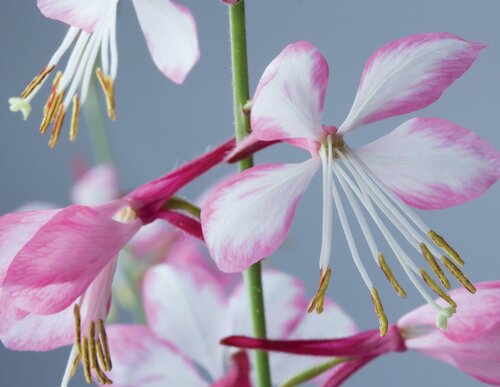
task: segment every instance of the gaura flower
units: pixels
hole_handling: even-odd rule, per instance
[[[232,291],[228,291],[220,277],[215,277],[206,267],[199,253],[191,256],[190,262],[182,262],[174,258],[149,270],[143,282],[143,294],[145,309],[149,326],[124,324],[110,325],[107,329],[109,344],[114,362],[114,368],[110,375],[116,386],[143,386],[154,380],[158,385],[173,386],[251,386],[250,367],[245,353],[230,351],[219,344],[220,339],[228,334],[239,332],[251,333],[248,298],[241,283]],[[268,335],[278,338],[318,337],[333,334],[339,337],[354,332],[354,323],[339,307],[329,301],[326,306],[325,320],[302,314],[307,305],[302,284],[288,274],[272,271],[262,274],[266,308]],[[273,355],[271,359],[272,374],[276,382],[284,380],[296,372],[297,364],[315,364],[319,360],[311,357],[298,358],[289,356]]]
[[[459,267],[463,265],[463,259],[442,237],[426,225],[409,206],[425,209],[446,208],[478,197],[500,177],[500,153],[469,130],[440,118],[412,118],[378,140],[359,148],[350,148],[343,138],[358,126],[423,108],[433,102],[472,65],[483,45],[465,41],[448,33],[431,33],[410,36],[393,42],[376,51],[365,66],[357,94],[349,114],[339,128],[322,125],[322,115],[329,70],[326,60],[316,48],[307,42],[291,44],[267,67],[256,90],[251,111],[252,137],[243,144],[251,146],[264,142],[284,141],[309,151],[312,158],[297,164],[266,164],[249,169],[219,185],[207,198],[201,214],[203,232],[211,255],[221,270],[227,272],[239,272],[274,252],[286,237],[298,204],[313,175],[322,166],[323,184],[323,215],[320,260],[320,286],[308,310],[321,312],[323,298],[331,274],[330,262],[333,207],[337,210],[354,262],[370,292],[380,322],[381,334],[386,334],[387,321],[380,298],[359,255],[338,189],[338,182],[354,212],[375,262],[382,270],[399,295],[404,298],[406,293],[393,274],[370,229],[362,208],[368,213],[381,232],[407,276],[421,294],[438,312],[438,325],[443,327],[457,305],[420,265],[415,264],[382,221],[380,212],[398,229],[411,246],[421,253],[444,287],[450,289],[450,284],[437,259],[471,292],[476,291]],[[435,303],[418,278],[422,279],[432,290],[449,302],[451,308],[444,308]]]
[[[59,63],[63,55],[74,45],[64,71],[58,71],[53,80],[53,85],[45,107],[40,129],[41,134],[46,132],[49,126],[53,123],[49,146],[54,147],[57,143],[66,114],[72,104],[69,139],[74,142],[77,135],[80,106],[84,103],[88,95],[89,83],[98,58],[101,66],[95,72],[104,92],[109,119],[115,120],[114,82],[117,74],[118,58],[116,39],[116,19],[118,0],[91,0],[84,3],[78,0],[38,0],[37,5],[44,16],[64,22],[71,26],[61,44],[47,64],[22,92],[20,97],[9,98],[11,112],[20,111],[26,121],[31,111],[30,103]],[[170,0],[132,0],[153,61],[163,74],[175,83],[181,83],[199,58],[199,53],[196,24],[190,10]]]
[[[77,369],[79,362],[83,363],[86,379],[90,383],[94,377],[101,383],[109,383],[106,372],[112,369],[104,324],[109,310],[112,280],[116,268],[118,252],[142,226],[157,219],[174,220],[175,225],[197,236],[201,237],[201,227],[196,219],[182,213],[162,207],[179,189],[220,162],[235,143],[231,140],[160,178],[137,188],[123,198],[97,205],[74,205],[61,209],[11,213],[0,218],[0,298],[1,310],[0,337],[6,347],[19,350],[47,350],[74,343],[63,381],[64,386]]]
[[[325,386],[338,386],[356,371],[370,361],[386,353],[404,351],[411,349],[431,357],[448,363],[477,379],[488,384],[500,385],[500,281],[478,283],[477,294],[473,297],[463,289],[453,290],[450,294],[460,305],[454,318],[450,320],[447,329],[443,331],[435,328],[433,322],[435,313],[429,305],[422,306],[405,315],[395,324],[390,326],[387,337],[380,338],[377,331],[369,331],[360,333],[346,339],[279,341],[254,339],[243,337],[234,337],[223,340],[224,344],[237,346],[243,348],[255,348],[264,350],[316,356],[332,356],[349,357],[349,362],[339,365]],[[436,303],[443,303],[439,299]]]

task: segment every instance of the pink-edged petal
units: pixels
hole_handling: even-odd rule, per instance
[[[500,323],[500,282],[485,282],[476,284],[477,292],[473,295],[462,288],[451,291],[450,296],[456,301],[459,306],[456,313],[449,319],[447,328],[440,333],[453,341],[460,342],[464,342],[476,339],[495,327]],[[424,326],[435,327],[435,312],[430,305],[425,305],[403,316],[398,322],[399,328],[410,328],[416,326]]]
[[[219,341],[226,331],[226,303],[224,291],[219,282],[207,271],[197,265],[175,265],[161,264],[148,271],[144,279],[143,292],[146,315],[150,326],[157,336],[175,345],[181,353],[203,367],[214,380],[224,376],[223,351],[219,345]]]
[[[408,204],[421,209],[438,209],[460,204],[478,197],[500,178],[500,153],[474,133],[460,126],[443,119],[433,118],[416,118],[407,121],[380,139],[354,151],[369,168],[390,188]]]
[[[313,339],[346,337],[355,334],[356,330],[356,325],[350,316],[337,305],[326,299],[323,313],[321,315],[315,314],[307,314],[302,310],[302,319],[293,331],[288,335],[284,337],[287,339]],[[302,370],[324,363],[325,359],[311,356],[290,355],[275,353],[271,353],[270,358],[271,365],[274,380],[281,383],[286,381]],[[324,380],[328,372],[319,379]]]
[[[73,203],[90,206],[97,205],[116,199],[120,196],[120,191],[116,169],[112,164],[102,164],[84,173],[78,180],[72,188],[71,193],[71,199]]]
[[[61,21],[67,24],[81,29],[89,33],[93,31],[99,21],[106,13],[110,6],[116,7],[117,0],[88,0],[84,1],[78,0],[37,0],[38,7],[43,15],[49,18]]]
[[[38,230],[61,210],[36,210],[31,211],[12,213],[0,217],[0,284],[1,284],[7,271],[9,266],[16,255],[30,240],[38,231]]]
[[[100,272],[139,229],[141,222],[137,220],[125,224],[114,220],[107,215],[89,207],[74,205],[61,210],[45,223],[19,251],[13,260],[5,276],[3,288],[10,293],[14,303],[19,308],[38,314],[56,313],[66,308],[83,292]],[[99,208],[106,212],[116,204],[112,203]],[[124,206],[126,202],[117,201],[117,205]]]
[[[253,133],[258,139],[266,141],[289,139],[305,139],[320,143],[324,136],[322,125],[322,117],[325,94],[329,75],[328,63],[316,47],[307,42],[298,42],[289,45],[276,57],[266,69],[260,81],[254,96],[251,112],[251,124]]]
[[[163,74],[175,83],[181,84],[199,58],[199,52],[196,23],[189,9],[170,0],[132,0],[151,55],[155,64]]]
[[[227,155],[235,147],[235,140],[234,138],[227,141],[210,151],[196,158],[180,167],[157,179],[143,185],[137,188],[127,195],[127,199],[130,203],[140,218],[146,223],[155,219],[156,214],[163,204],[168,200],[179,190],[193,180],[223,161]]]
[[[266,327],[268,337],[275,338],[285,338],[290,335],[306,312],[308,303],[305,297],[305,290],[303,284],[297,279],[285,273],[267,270],[262,275],[264,300],[266,307]],[[229,304],[230,306],[229,313],[231,324],[229,331],[232,334],[243,334],[252,335],[249,298],[242,282],[235,290],[231,296]]]
[[[152,387],[175,386],[198,387],[208,387],[208,383],[203,380],[192,363],[181,355],[173,346],[156,337],[152,331],[145,325],[131,324],[117,324],[107,326],[107,332],[113,365],[113,370],[107,374],[113,381],[113,385],[117,387]]]
[[[268,164],[249,169],[229,179],[217,187],[208,196],[202,208],[201,217],[203,231],[208,248],[219,269],[226,272],[241,272],[252,264],[271,254],[280,246],[287,234],[297,206],[312,177],[321,164],[319,158],[311,158],[305,162],[297,164]]]
[[[180,212],[168,210],[158,213],[158,217],[165,220],[173,226],[202,241],[204,241],[201,225],[199,220],[191,216],[187,215]]]
[[[497,320],[497,324],[485,333],[480,336],[464,342],[459,342],[451,340],[436,329],[432,333],[406,341],[407,347],[430,357],[441,360],[448,363],[485,383],[496,385],[500,385],[500,348],[499,344],[500,340],[500,321]]]
[[[165,222],[160,219],[151,223],[144,225],[131,240],[128,245],[132,249],[134,256],[140,260],[148,259],[151,257],[162,259],[168,250],[176,241],[180,237],[180,232]]]
[[[247,352],[243,351],[239,351],[231,356],[231,361],[229,370],[226,376],[213,383],[212,383],[211,387],[252,387],[250,379],[250,363]]]
[[[412,112],[425,107],[437,100],[447,88],[467,70],[476,59],[480,51],[485,45],[478,43],[470,43],[454,35],[446,33],[428,33],[414,35],[391,42],[374,53],[368,61],[363,72],[356,97],[348,116],[339,128],[339,134],[344,134],[361,125],[377,121],[389,117]]]
[[[4,317],[4,312],[1,313],[0,328],[0,338],[4,346],[12,350],[33,351],[47,351],[71,344],[74,341],[75,335],[74,331],[75,327],[73,309],[73,305],[57,313],[48,315],[40,315],[28,314],[22,318],[14,319],[9,319]]]

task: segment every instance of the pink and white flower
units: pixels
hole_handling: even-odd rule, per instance
[[[107,347],[104,326],[111,300],[111,286],[116,267],[118,253],[143,225],[158,219],[170,220],[172,214],[190,226],[184,230],[196,235],[201,235],[201,227],[198,221],[189,216],[171,209],[164,209],[163,205],[182,187],[223,160],[227,153],[235,144],[231,140],[160,178],[137,188],[123,198],[96,205],[72,205],[66,208],[12,213],[0,217],[0,310],[1,318],[0,337],[6,347],[19,350],[47,350],[74,343],[63,384],[67,383],[81,359],[84,363],[87,380],[93,379],[88,365],[95,365],[92,372],[98,380],[107,380],[105,374],[111,367],[109,356],[105,356]],[[105,359],[100,368],[93,356]]]
[[[410,36],[393,42],[376,51],[365,66],[355,100],[347,117],[338,128],[321,124],[329,71],[327,61],[315,47],[306,42],[291,44],[267,67],[257,87],[251,110],[252,134],[236,152],[246,153],[245,147],[261,148],[263,142],[283,141],[307,150],[312,155],[307,161],[296,164],[268,164],[251,168],[219,185],[209,196],[202,210],[203,232],[212,257],[223,272],[239,272],[274,252],[286,238],[299,201],[314,175],[321,166],[323,178],[323,207],[322,242],[319,262],[321,279],[320,288],[311,305],[311,310],[319,307],[328,282],[331,251],[333,207],[337,210],[353,259],[370,293],[380,320],[382,335],[388,326],[378,294],[359,255],[338,189],[338,182],[354,212],[375,261],[401,296],[405,297],[406,293],[397,281],[375,241],[362,208],[370,215],[408,277],[424,298],[437,309],[441,326],[453,311],[436,304],[417,277],[421,277],[437,294],[445,294],[426,272],[415,264],[393,236],[380,217],[379,211],[398,229],[412,247],[422,254],[446,288],[451,286],[435,258],[441,256],[442,263],[473,292],[474,288],[451,260],[435,248],[440,247],[460,266],[464,262],[444,239],[428,227],[409,206],[425,209],[439,209],[459,204],[476,198],[486,191],[500,177],[500,154],[491,146],[467,129],[440,118],[412,118],[385,136],[360,148],[349,147],[343,138],[358,126],[420,109],[432,103],[473,64],[484,45],[465,41],[448,33],[430,33]]]
[[[110,375],[116,386],[144,386],[154,382],[159,385],[200,386],[250,386],[248,361],[243,353],[235,353],[219,345],[220,339],[226,335],[236,333],[251,333],[248,297],[241,283],[230,294],[220,277],[215,277],[195,255],[189,263],[170,260],[149,270],[145,277],[143,288],[144,304],[149,325],[110,325],[107,330],[114,366]],[[327,335],[344,336],[356,331],[353,322],[341,309],[330,301],[327,302],[324,320],[317,316],[304,314],[307,304],[302,283],[285,273],[271,271],[263,273],[263,282],[266,305],[268,336],[279,338],[299,338],[321,337]],[[272,374],[276,382],[284,381],[294,374],[297,367],[318,364],[318,359],[307,357],[298,358],[289,356],[273,355],[271,359]],[[205,377],[197,371],[201,368]]]
[[[64,22],[71,26],[61,44],[47,64],[26,88],[19,97],[14,97],[9,100],[11,111],[20,111],[26,121],[31,111],[30,103],[48,78],[49,74],[57,67],[61,59],[74,43],[74,47],[63,72],[59,71],[54,79],[51,92],[46,104],[40,130],[42,134],[54,123],[48,146],[54,147],[57,143],[66,113],[71,105],[70,140],[76,140],[80,104],[84,103],[88,95],[89,83],[98,58],[101,66],[95,71],[105,95],[109,119],[115,120],[114,84],[118,67],[118,53],[116,41],[116,20],[118,0],[93,0],[83,3],[77,0],[37,0],[38,7],[44,16]],[[176,83],[181,84],[199,58],[199,53],[196,24],[190,10],[171,0],[132,0],[133,4],[154,63],[165,76]]]
[[[390,326],[387,337],[380,338],[377,331],[366,331],[344,339],[279,341],[255,339],[243,337],[233,337],[223,340],[224,344],[245,348],[252,348],[304,355],[349,357],[349,361],[337,367],[325,386],[338,386],[356,371],[372,360],[386,353],[404,351],[411,349],[431,357],[448,363],[479,380],[492,385],[500,385],[500,282],[485,282],[477,284],[477,294],[473,297],[463,289],[453,290],[450,294],[460,305],[454,318],[450,320],[446,331],[436,329],[434,325],[434,310],[427,304],[405,315],[395,324]],[[443,303],[438,299],[436,303]]]

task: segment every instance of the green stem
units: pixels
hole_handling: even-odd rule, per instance
[[[200,220],[201,209],[193,203],[188,200],[178,196],[174,196],[161,208],[166,209],[177,209],[185,211]]]
[[[97,90],[97,80],[95,76],[92,76],[89,85],[88,94],[85,102],[83,106],[83,110],[89,131],[92,144],[97,164],[113,163],[113,158],[107,132],[106,125],[101,107]]]
[[[281,385],[280,387],[293,387],[309,381],[332,368],[337,365],[349,360],[349,358],[334,358],[326,362],[310,368],[293,377]]]
[[[249,99],[249,90],[247,57],[245,11],[245,1],[241,0],[238,4],[229,6],[230,33],[232,64],[235,131],[236,138],[240,142],[250,131],[250,123],[248,114],[244,114],[244,107]],[[266,338],[266,327],[264,301],[263,297],[261,269],[260,263],[256,263],[243,273],[246,288],[249,295],[254,336],[261,338]],[[271,387],[271,377],[268,354],[262,351],[255,351],[254,357],[257,387]],[[239,161],[239,170],[242,171],[253,166],[253,159],[250,157]]]

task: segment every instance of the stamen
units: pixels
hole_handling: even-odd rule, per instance
[[[426,244],[424,243],[420,243],[420,246],[422,253],[423,256],[431,268],[432,270],[438,277],[445,288],[450,289],[451,287],[449,280],[447,278],[438,263],[434,256],[429,250]]]
[[[98,323],[100,336],[102,341],[104,353],[104,358],[105,370],[108,371],[112,369],[112,364],[107,336],[105,329],[103,320],[99,319]]]
[[[473,294],[476,292],[476,288],[460,269],[448,258],[443,255],[442,257],[441,255],[441,260],[442,262],[450,272],[468,291]]]
[[[435,244],[448,254],[458,265],[463,266],[465,262],[464,261],[456,251],[447,243],[445,239],[434,231],[430,230],[428,233],[428,235],[432,240]]]
[[[75,375],[78,369],[79,364],[81,359],[81,352],[79,352],[75,357],[73,360],[69,374],[69,379],[72,379]]]
[[[51,65],[49,66],[45,66],[39,73],[26,87],[21,94],[21,98],[25,99],[26,98],[31,94],[36,87],[40,85],[49,74],[54,70],[55,66],[56,65]]]
[[[70,136],[69,138],[71,142],[74,142],[76,139],[78,131],[78,121],[80,109],[80,104],[78,95],[74,95],[73,100],[73,107],[71,119],[70,132]]]
[[[99,361],[102,366],[103,364],[103,367],[105,371],[109,371],[106,366],[106,363],[102,346],[101,342],[99,338],[100,337],[96,337],[96,349]]]
[[[396,279],[392,272],[391,268],[389,266],[386,262],[383,254],[379,252],[378,257],[378,263],[380,267],[384,273],[386,277],[400,297],[402,298],[406,298],[407,297],[407,293],[405,291]]]
[[[421,268],[420,271],[421,276],[425,283],[440,297],[444,300],[451,306],[454,308],[458,307],[457,306],[456,302],[445,292],[440,288],[424,269]]]
[[[96,74],[104,93],[106,101],[108,116],[113,122],[116,118],[115,106],[114,91],[113,79],[109,75],[105,75],[100,68],[96,68]]]
[[[372,300],[375,310],[377,316],[379,320],[379,324],[380,334],[381,336],[385,336],[387,334],[388,324],[387,317],[386,315],[378,293],[377,289],[373,287],[371,290],[371,296]]]
[[[75,328],[75,343],[78,355],[80,356],[82,352],[81,339],[81,322],[80,309],[78,304],[75,304],[74,308]]]
[[[312,313],[315,309],[317,314],[321,314],[324,310],[324,299],[327,288],[328,288],[332,271],[329,267],[323,275],[322,269],[320,272],[320,280],[317,292],[311,301],[308,308],[308,313]]]
[[[62,126],[65,116],[65,110],[64,105],[61,104],[58,109],[57,113],[56,118],[49,142],[48,144],[50,148],[54,148],[56,145],[59,139]]]
[[[40,132],[43,134],[45,133],[48,127],[53,120],[56,111],[61,103],[63,96],[63,92],[58,93],[57,89],[58,89],[59,82],[62,76],[62,72],[58,71],[54,80],[52,89],[48,99],[44,107],[44,113],[42,121],[40,128]]]
[[[89,342],[87,338],[88,337],[83,337],[82,349],[83,354],[82,355],[83,365],[84,375],[86,380],[88,384],[92,384],[93,382],[90,367]]]
[[[94,370],[100,384],[110,384],[111,380],[106,377],[105,373],[101,369],[97,357],[97,350],[95,338],[95,323],[93,320],[90,325],[89,338],[89,345],[90,361],[92,369]]]

